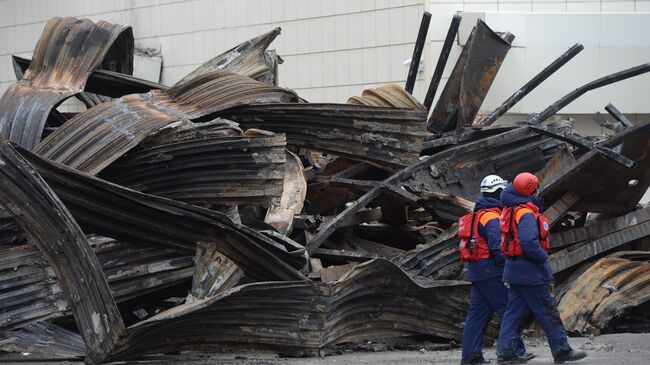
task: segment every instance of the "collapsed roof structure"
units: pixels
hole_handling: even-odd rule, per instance
[[[132,77],[133,39],[131,27],[73,18],[53,18],[45,28],[31,60],[14,58],[17,81],[0,100],[0,270],[0,350],[54,358],[84,357],[90,365],[171,352],[237,348],[268,350],[296,356],[313,356],[341,343],[410,336],[459,341],[470,298],[456,247],[456,220],[471,208],[479,180],[488,173],[510,178],[522,171],[536,171],[542,178],[542,192],[553,227],[551,265],[561,286],[560,309],[569,330],[579,333],[643,328],[643,323],[629,324],[629,314],[646,307],[650,296],[647,254],[650,214],[637,204],[650,185],[650,123],[631,124],[611,103],[607,108],[616,121],[601,121],[614,135],[594,141],[574,133],[570,121],[546,121],[557,111],[589,90],[650,71],[649,64],[618,72],[582,86],[538,114],[513,125],[492,125],[500,116],[582,50],[581,44],[570,48],[488,116],[476,116],[515,36],[495,32],[479,19],[435,107],[432,102],[461,19],[455,15],[424,103],[410,95],[417,70],[410,70],[406,89],[392,83],[350,98],[346,104],[311,103],[277,83],[278,57],[267,48],[280,33],[279,28],[243,43],[210,60],[170,87]],[[68,119],[55,108],[72,95],[85,102],[89,109]],[[430,15],[425,14],[411,65],[417,67]]]

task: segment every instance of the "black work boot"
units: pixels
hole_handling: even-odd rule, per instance
[[[537,356],[533,353],[532,353],[527,352],[520,356],[525,359],[528,361],[536,357]]]
[[[529,360],[533,358],[529,356],[533,354],[527,354],[520,356],[515,354],[505,355],[499,355],[498,353],[497,359],[497,363],[500,364],[524,364]]]
[[[555,364],[562,364],[568,362],[577,361],[586,357],[587,356],[586,352],[580,351],[576,351],[571,348],[563,350],[553,354]]]
[[[467,359],[463,359],[461,362],[461,365],[474,365],[487,364],[492,363],[484,358],[482,353],[473,353],[469,355]]]

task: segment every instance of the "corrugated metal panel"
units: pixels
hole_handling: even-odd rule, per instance
[[[67,98],[82,91],[90,72],[98,67],[130,74],[132,70],[133,48],[133,35],[130,27],[101,21],[96,24],[86,19],[68,18],[52,18],[47,24],[36,46],[34,59],[21,80],[11,86],[0,100],[0,140],[11,140],[31,150],[38,144],[50,110]]]

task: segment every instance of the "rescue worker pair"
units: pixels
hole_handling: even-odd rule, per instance
[[[506,181],[495,175],[490,175],[483,179],[481,186],[482,195],[476,202],[474,211],[459,219],[459,231],[461,260],[468,263],[468,274],[467,279],[472,282],[470,308],[465,321],[462,342],[462,357],[461,364],[480,364],[485,362],[482,351],[483,339],[488,324],[495,313],[502,318],[507,302],[507,289],[501,280],[503,271],[504,257],[500,251],[500,242],[499,217],[501,213],[500,193],[506,185]],[[522,357],[533,358],[533,354],[526,354],[523,342],[519,337],[515,345],[517,354]]]
[[[530,312],[545,332],[556,364],[585,358],[587,353],[574,351],[568,343],[568,338],[551,292],[551,286],[554,282],[553,275],[548,262],[549,234],[550,226],[548,220],[540,213],[543,209],[543,201],[533,195],[538,185],[537,177],[529,173],[522,173],[517,176],[512,183],[507,185],[501,195],[501,202],[504,206],[500,220],[502,237],[501,250],[507,255],[503,275],[503,281],[508,287],[508,301],[501,323],[497,349],[498,362],[502,364],[523,363],[529,360],[519,355],[520,325]]]

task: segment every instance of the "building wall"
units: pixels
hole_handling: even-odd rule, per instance
[[[553,76],[512,111],[522,115],[539,111],[563,93],[616,67],[624,68],[640,59],[650,60],[650,33],[644,24],[650,24],[650,0],[623,1],[519,0],[498,1],[484,0],[124,0],[98,1],[72,0],[0,0],[0,94],[15,80],[11,63],[11,54],[29,57],[46,21],[53,16],[74,16],[132,25],[137,47],[158,49],[164,59],[160,82],[170,85],[211,57],[241,42],[278,26],[282,28],[282,33],[272,46],[285,61],[280,67],[280,84],[295,90],[308,100],[316,102],[345,102],[349,96],[360,94],[363,89],[389,82],[404,84],[408,68],[404,62],[410,58],[422,13],[427,10],[433,14],[423,65],[414,93],[421,100],[436,63],[452,14],[461,11],[464,17],[460,40],[479,16],[497,31],[510,31],[518,36],[482,108],[490,110],[565,49],[570,40],[577,39],[585,43],[586,50],[567,66],[567,72]],[[604,97],[590,96],[580,100],[565,113],[591,114],[611,101],[633,119],[644,118],[650,111],[650,103],[646,103],[648,75],[631,81],[636,87],[617,86]],[[625,57],[610,57],[603,64],[601,41],[609,32],[600,30],[596,38],[580,21],[589,18],[601,28],[615,20],[609,27],[623,35],[619,49]],[[448,76],[462,47],[456,44],[444,76]],[[530,45],[523,41],[547,35],[551,43]],[[61,109],[82,110],[82,106],[72,102]],[[546,24],[547,29],[538,28],[533,24]],[[600,15],[615,16],[604,20]]]

